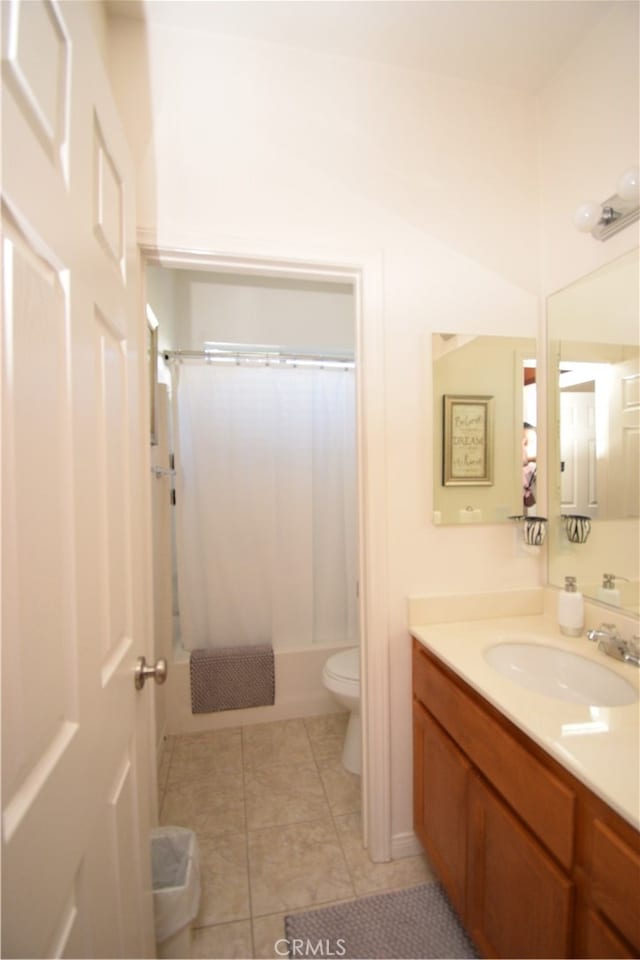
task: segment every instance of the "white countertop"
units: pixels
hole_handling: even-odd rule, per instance
[[[569,638],[561,634],[553,618],[535,615],[411,626],[412,635],[518,727],[636,828],[640,828],[640,701],[625,706],[601,707],[568,702],[523,688],[498,672],[486,662],[482,653],[493,644],[515,641],[555,646],[594,661],[619,674],[640,691],[640,669],[607,656],[585,637]]]

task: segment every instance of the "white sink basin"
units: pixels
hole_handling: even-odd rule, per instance
[[[607,667],[577,654],[571,653],[556,647],[523,642],[504,642],[489,647],[484,653],[485,660],[498,672],[523,687],[557,699],[595,706],[619,706],[631,704],[638,700],[638,693],[634,686],[623,677]]]

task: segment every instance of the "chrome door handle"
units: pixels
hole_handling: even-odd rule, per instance
[[[168,671],[167,659],[163,658],[158,659],[155,665],[147,665],[144,655],[137,658],[134,676],[135,689],[140,690],[144,687],[147,678],[153,678],[157,684],[161,684],[165,682]]]

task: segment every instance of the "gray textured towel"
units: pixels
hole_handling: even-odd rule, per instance
[[[193,650],[190,655],[191,702],[193,714],[269,705],[275,703],[275,673],[273,649],[269,643],[260,645],[210,648]]]

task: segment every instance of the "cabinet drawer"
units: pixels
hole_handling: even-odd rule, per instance
[[[593,882],[592,893],[593,901],[623,935],[636,949],[640,948],[640,854],[614,833],[602,822],[596,819],[593,823],[593,844],[591,874]]]
[[[473,764],[480,770],[563,866],[570,870],[573,860],[575,807],[575,795],[505,729],[504,725],[492,717],[468,695],[457,680],[444,673],[434,658],[417,644],[414,648],[414,688],[416,696],[449,733]]]

